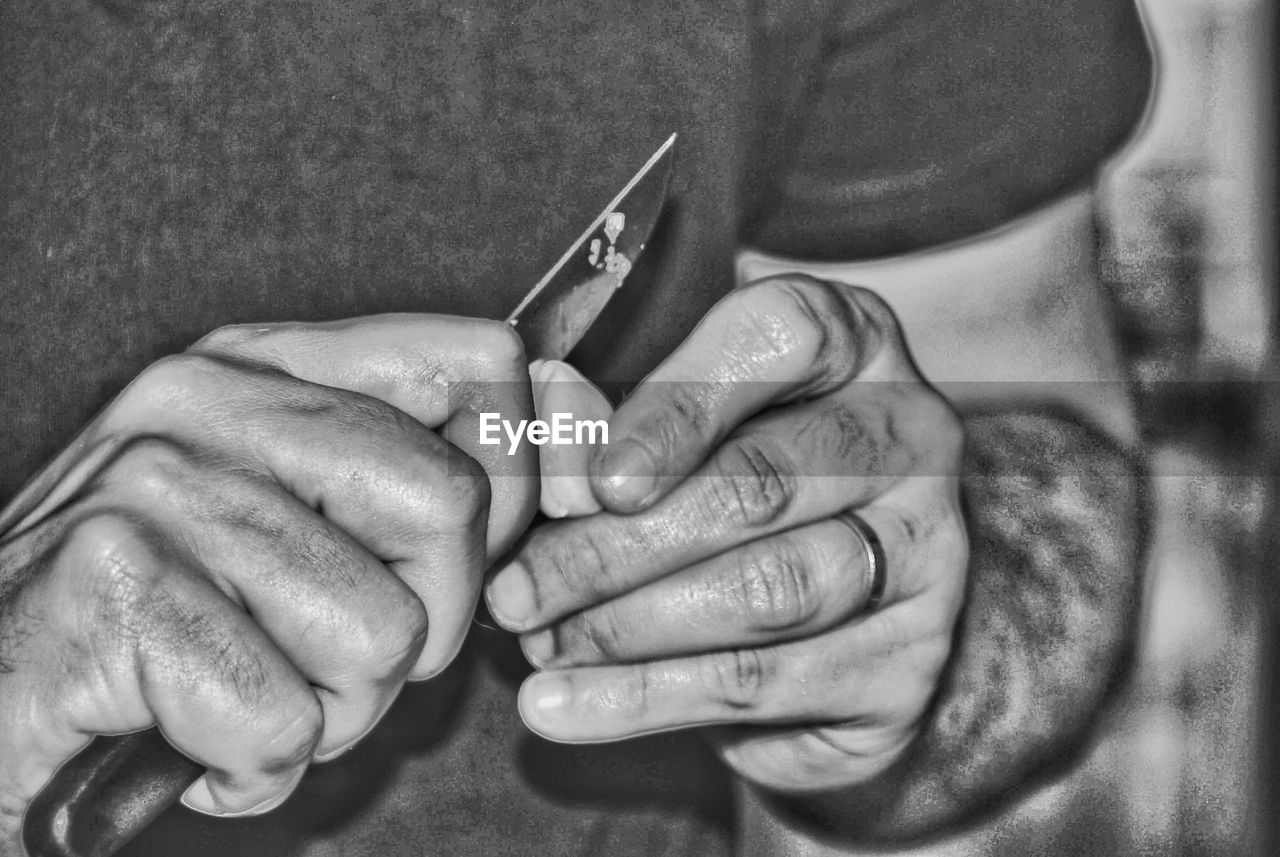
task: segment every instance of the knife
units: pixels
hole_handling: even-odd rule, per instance
[[[22,836],[28,857],[110,857],[173,803],[204,773],[204,767],[171,748],[157,727],[126,735],[98,737],[83,751],[63,766],[27,809]],[[582,338],[623,283],[649,238],[665,204],[673,160],[674,134],[668,138],[542,278],[530,290],[506,320],[522,336],[530,360],[564,359]]]
[[[676,134],[666,140],[535,286],[529,291],[507,319],[521,335],[529,360],[564,359],[589,329],[619,287],[647,242],[665,203]]]

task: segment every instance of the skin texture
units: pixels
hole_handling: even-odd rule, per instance
[[[978,505],[973,556],[979,573],[968,584],[969,534],[962,514],[960,419],[916,372],[893,315],[878,297],[856,288],[804,277],[775,277],[727,297],[678,351],[613,416],[609,449],[565,467],[592,474],[591,498],[528,535],[515,558],[529,571],[525,602],[511,568],[489,582],[489,604],[500,621],[523,634],[525,652],[543,671],[521,691],[525,722],[560,742],[600,741],[692,725],[704,731],[775,817],[861,839],[919,835],[956,822],[1076,745],[1114,676],[1135,577],[1108,543],[1100,545],[1094,572],[1057,580],[1098,522],[1055,527],[1067,506],[1015,479],[1010,490],[962,493]],[[172,674],[208,676],[213,689],[180,688],[179,701],[212,713],[177,712],[174,723],[248,721],[243,739],[217,742],[242,755],[230,761],[201,759],[212,765],[205,789],[187,802],[219,812],[260,812],[275,804],[316,754],[339,752],[371,725],[404,676],[431,673],[404,652],[415,650],[413,618],[385,623],[391,603],[371,593],[365,624],[409,629],[399,663],[369,667],[366,651],[306,663],[309,643],[236,657],[254,634],[242,621],[294,623],[304,641],[326,621],[273,613],[251,599],[254,573],[236,577],[218,564],[258,565],[273,552],[306,556],[278,521],[222,522],[229,508],[271,509],[265,496],[235,492],[277,445],[264,479],[368,552],[428,613],[427,651],[440,624],[466,624],[479,573],[525,526],[537,493],[502,447],[466,449],[481,410],[530,411],[530,402],[482,402],[487,386],[470,387],[474,400],[432,396],[439,378],[524,379],[519,343],[482,322],[444,321],[434,329],[406,317],[223,331],[143,376],[5,514],[3,643],[10,652],[30,652],[41,639],[75,655],[31,657],[30,664],[109,663],[98,640],[46,631],[48,608],[77,598],[89,609],[124,601],[118,613],[84,625],[121,626],[117,672],[132,681],[140,652],[157,655]],[[315,404],[299,392],[266,386],[262,397],[239,395],[284,377],[323,387],[324,396],[346,388],[411,417],[408,428],[422,448],[451,440],[480,462],[459,475],[447,457],[446,476],[489,485],[488,503],[449,494],[418,500],[394,480],[415,457],[376,429],[349,430],[339,440],[320,427],[343,406]],[[389,496],[423,512],[431,542],[458,542],[456,574],[426,594],[348,511]],[[838,513],[855,507],[881,534],[892,571],[882,608],[865,616],[868,581],[858,542]],[[252,696],[265,687],[316,697],[324,721],[286,755],[263,734],[294,703]],[[260,443],[284,436],[259,414],[262,399],[305,415],[305,443]],[[1071,457],[1060,428],[1032,434],[1012,462]],[[302,578],[359,566],[326,535],[303,540],[321,558]],[[44,584],[88,567],[114,587],[102,598],[69,588],[41,595]],[[81,693],[101,710],[102,700],[132,686],[113,673]],[[1085,491],[1064,494],[1100,510],[1125,507],[1126,497]],[[1026,618],[1069,604],[1067,619],[1028,634]],[[1015,573],[1048,542],[1063,551],[1022,577]],[[207,453],[188,463],[184,445],[153,440],[156,425]],[[1102,666],[1103,677],[1079,690],[1082,663]],[[91,550],[68,560],[61,546],[68,533]],[[284,572],[256,572],[268,592],[287,580]],[[210,500],[224,470],[232,487],[220,505]],[[359,673],[354,691],[323,671]],[[22,658],[9,657],[3,682],[22,673]],[[125,504],[131,516],[106,518],[98,510]],[[262,629],[271,644],[291,635],[275,625]],[[368,469],[349,467],[376,440]],[[208,401],[192,418],[174,403]],[[118,597],[139,579],[146,598]],[[974,607],[956,624],[966,586]],[[985,435],[997,450],[1017,435]],[[157,537],[138,523],[175,525]],[[84,743],[81,720],[62,730]],[[448,522],[430,521],[432,510],[453,510]],[[293,600],[324,607],[325,593]],[[1117,516],[1116,543],[1131,535]]]
[[[1149,512],[1142,461],[1120,441],[1133,435],[1107,319],[1093,278],[1088,197],[1074,197],[988,241],[886,263],[829,266],[822,274],[849,282],[869,282],[892,300],[931,379],[941,380],[964,415],[965,439],[960,486],[971,547],[963,611],[950,640],[950,656],[908,749],[877,775],[839,787],[824,778],[832,768],[804,771],[807,781],[832,786],[799,792],[764,777],[740,790],[740,846],[746,854],[844,854],[946,835],[996,809],[1029,785],[1057,775],[1078,756],[1109,695],[1123,677],[1136,623],[1143,547]],[[637,659],[635,642],[618,644],[615,638],[629,633],[671,647],[712,633],[703,623],[665,623],[681,593],[668,582],[689,573],[682,571],[552,623],[551,638],[569,637],[570,656],[598,662],[621,649],[621,663]],[[743,267],[759,276],[796,269],[796,262],[752,258]],[[596,693],[586,699],[613,707],[645,700],[641,694]],[[772,731],[776,746],[794,747],[784,727],[770,726],[746,732],[754,742]],[[718,343],[703,338],[704,351],[689,364],[715,367]],[[910,646],[903,646],[889,669],[911,675]],[[778,695],[806,694],[805,684],[779,682]],[[714,727],[705,733],[725,749],[724,729]],[[618,621],[621,605],[646,621]],[[526,650],[545,644],[536,631],[526,642]],[[754,714],[745,707],[731,715],[748,722]],[[801,756],[793,752],[787,761],[799,771]],[[526,713],[536,726],[544,722],[538,712]],[[587,722],[567,740],[582,740]]]
[[[884,853],[886,845],[945,839],[944,851],[982,849],[966,832],[977,820],[998,812],[1035,784],[1064,773],[1089,747],[1086,739],[1131,660],[1150,507],[1124,364],[1119,360],[1111,302],[1097,275],[1093,195],[1082,190],[1000,230],[968,241],[896,258],[819,264],[746,253],[739,261],[743,281],[792,270],[872,288],[889,302],[907,334],[918,366],[965,418],[966,444],[961,488],[971,540],[969,583],[950,658],[916,743],[884,774],[861,786],[787,802],[758,789],[739,788],[739,850],[744,854],[823,856]]]
[[[1143,535],[1150,512],[1144,472],[1139,461],[1108,436],[1065,412],[1024,411],[973,413],[965,418],[967,439],[962,486],[972,541],[970,574],[964,611],[956,631],[954,653],[917,739],[905,755],[871,783],[795,799],[758,792],[747,799],[808,841],[816,830],[833,841],[892,843],[935,837],[994,810],[1017,791],[1061,772],[1075,757],[1127,667],[1115,653],[1129,651],[1136,626]],[[749,853],[793,853],[775,831],[756,831],[743,838],[759,849]]]
[[[685,342],[622,404],[611,420],[610,442],[592,462],[592,486],[604,513],[537,528],[486,587],[494,619],[522,635],[525,654],[542,671],[527,681],[520,693],[521,714],[533,730],[553,740],[585,743],[691,726],[718,726],[710,735],[723,760],[748,782],[781,792],[805,792],[867,781],[888,767],[913,739],[947,655],[965,580],[967,545],[957,481],[962,438],[957,416],[915,372],[894,317],[880,299],[865,290],[796,275],[760,281],[724,298]],[[877,530],[893,572],[880,610],[863,614],[871,582],[859,539],[837,515],[851,507]]]
[[[21,854],[17,836],[24,807],[59,764],[79,750],[92,734],[133,731],[157,723],[176,747],[210,769],[184,799],[193,808],[222,815],[265,811],[285,799],[311,760],[333,758],[355,743],[385,711],[405,680],[434,676],[454,658],[469,626],[486,565],[526,527],[537,504],[536,460],[527,452],[510,457],[476,445],[478,412],[489,410],[526,418],[533,410],[523,349],[509,327],[493,322],[431,316],[380,316],[342,323],[225,328],[143,372],[4,512],[0,563],[0,855]]]

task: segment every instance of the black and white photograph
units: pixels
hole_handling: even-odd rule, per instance
[[[1280,852],[1280,558],[1280,11],[1272,0],[663,0],[625,5],[506,0],[6,0],[0,17],[0,857],[1269,857]]]

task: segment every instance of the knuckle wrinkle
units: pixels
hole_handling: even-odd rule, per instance
[[[289,716],[281,721],[264,747],[262,766],[266,773],[278,775],[287,773],[308,762],[321,740],[324,722],[323,710],[315,696],[309,692],[300,692],[295,695],[297,702]]]
[[[749,553],[742,567],[740,580],[741,596],[748,615],[764,630],[783,630],[801,625],[812,617],[815,607],[815,595],[807,569],[795,550],[786,545],[776,545],[768,550]]]
[[[733,523],[748,527],[762,527],[774,523],[784,515],[794,498],[795,488],[794,477],[784,472],[764,449],[755,444],[739,443],[732,446],[721,463],[721,473],[715,479],[717,504]]]
[[[740,649],[715,656],[711,661],[712,677],[719,700],[732,709],[747,710],[757,707],[766,683],[765,666],[760,652],[753,649]]]

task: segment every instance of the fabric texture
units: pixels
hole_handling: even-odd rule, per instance
[[[654,366],[733,283],[733,251],[743,244],[794,257],[859,258],[909,250],[985,230],[1082,182],[1136,125],[1146,99],[1151,65],[1133,8],[1117,0],[1030,4],[1007,0],[703,0],[601,5],[539,0],[487,4],[433,0],[12,0],[0,7],[0,357],[0,499],[7,498],[145,365],[225,323],[331,319],[387,311],[427,311],[501,317],[668,133],[680,132],[672,204],[632,279],[574,359],[599,381],[629,383]],[[728,782],[693,735],[663,736],[610,747],[563,748],[532,737],[518,722],[513,695],[525,668],[509,638],[482,632],[445,677],[408,689],[377,733],[344,760],[315,768],[287,807],[263,819],[213,822],[174,809],[127,854],[237,855],[726,854],[731,820]]]

